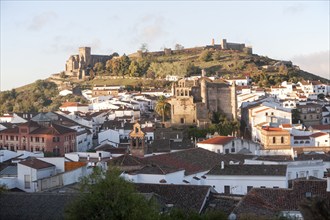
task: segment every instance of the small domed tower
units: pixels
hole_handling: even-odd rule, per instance
[[[140,157],[144,157],[146,151],[145,142],[145,134],[146,133],[142,132],[141,127],[139,123],[135,123],[133,126],[133,130],[129,133],[130,141],[130,145],[129,149],[132,156]]]

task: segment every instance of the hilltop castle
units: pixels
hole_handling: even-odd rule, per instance
[[[89,47],[80,47],[79,50],[79,54],[77,55],[71,55],[67,61],[66,62],[65,67],[65,71],[66,75],[72,76],[76,76],[79,79],[84,79],[88,76],[90,76],[90,71],[98,61],[99,62],[105,63],[107,60],[111,59],[111,56],[103,55],[92,55],[91,52],[91,48]]]

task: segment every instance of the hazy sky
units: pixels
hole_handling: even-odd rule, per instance
[[[329,78],[329,1],[196,1],[43,1],[1,1],[1,90],[6,90],[49,77],[53,73],[57,73],[64,70],[65,62],[71,54],[77,54],[79,46],[92,46],[92,54],[110,54],[114,52],[130,54],[139,49],[142,43],[147,43],[149,51],[154,51],[166,47],[174,48],[175,43],[182,44],[185,48],[210,44],[213,37],[218,45],[221,38],[225,38],[229,42],[245,43],[252,46],[254,53],[282,60],[291,60],[303,69],[325,77]]]

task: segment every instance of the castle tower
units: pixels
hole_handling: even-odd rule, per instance
[[[236,83],[237,82],[233,81],[231,87],[230,86],[231,94],[231,99],[232,113],[232,117],[234,120],[237,119],[237,100],[236,87]]]
[[[175,90],[176,86],[174,85],[177,83],[173,82],[172,85],[172,89],[171,87],[172,92],[172,96],[176,96]]]
[[[214,46],[215,45],[215,41],[213,37],[212,40],[211,45]]]
[[[89,47],[80,47],[79,50],[79,55],[80,61],[83,60],[85,65],[85,67],[88,67],[86,66],[91,65],[91,48]],[[82,68],[84,68],[83,66]]]
[[[225,50],[229,48],[227,48],[227,43],[226,39],[221,39],[221,48]]]
[[[141,127],[139,123],[135,123],[133,126],[133,130],[129,133],[130,141],[130,145],[129,149],[132,155],[133,156],[140,157],[144,157],[146,151],[145,142],[145,134],[146,133],[142,132]]]
[[[202,77],[201,82],[201,94],[202,102],[206,104],[207,108],[208,107],[208,103],[207,90],[207,82],[204,77],[203,79]]]

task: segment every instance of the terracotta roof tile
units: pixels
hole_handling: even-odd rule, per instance
[[[235,139],[235,137],[227,136],[219,136],[215,137],[205,140],[201,142],[198,143],[200,144],[213,144],[222,145],[227,143]]]
[[[298,211],[301,202],[306,199],[306,193],[310,193],[312,197],[318,197],[325,200],[327,206],[330,206],[330,192],[326,192],[327,185],[327,181],[321,180],[297,180],[293,182],[293,189],[281,189],[259,188],[253,188],[242,200],[233,211],[238,217],[245,214],[249,213],[253,213],[257,216],[263,217],[268,219],[273,218],[281,211]]]
[[[326,135],[330,135],[328,133],[322,132],[319,132],[312,134],[309,136],[314,138]]]

